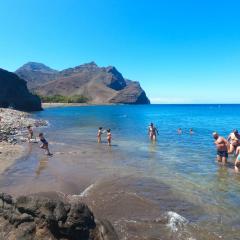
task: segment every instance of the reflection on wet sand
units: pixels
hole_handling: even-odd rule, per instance
[[[45,157],[41,159],[40,158],[39,164],[36,170],[36,176],[39,176],[43,170],[45,170],[48,166],[48,159],[49,158]]]

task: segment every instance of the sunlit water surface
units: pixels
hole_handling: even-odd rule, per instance
[[[41,129],[45,134],[50,143],[50,147],[54,154],[51,158],[46,158],[36,144],[28,146],[29,153],[25,158],[21,159],[1,177],[0,189],[17,195],[23,193],[47,191],[57,191],[68,194],[79,194],[89,186],[92,186],[85,198],[85,200],[97,214],[108,217],[114,224],[122,239],[239,239],[240,209],[240,174],[235,173],[232,164],[234,160],[233,155],[229,159],[230,164],[224,168],[215,162],[216,152],[211,134],[214,130],[226,137],[231,130],[239,127],[239,119],[240,105],[173,105],[120,106],[95,106],[50,108],[35,114],[33,117],[47,119],[50,123],[49,127]],[[97,130],[99,126],[112,129],[113,145],[110,149],[106,143],[106,135],[104,134],[102,144],[96,144],[96,138]],[[150,122],[154,122],[159,131],[158,141],[154,144],[150,143],[147,134],[147,128]],[[178,127],[183,129],[183,135],[176,134]],[[190,127],[194,129],[194,135],[189,134]]]

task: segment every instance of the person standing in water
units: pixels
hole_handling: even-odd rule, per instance
[[[148,129],[148,131],[149,137],[151,141],[156,141],[157,137],[157,135],[159,135],[157,128],[155,127],[153,123],[151,123]]]
[[[107,141],[109,146],[111,146],[111,142],[112,138],[111,129],[108,129],[107,132]]]
[[[97,135],[98,143],[101,143],[101,135],[103,134],[102,127],[99,127]]]
[[[190,135],[194,134],[194,132],[192,128],[190,130]]]
[[[217,132],[213,132],[213,138],[215,139],[215,143],[217,151],[217,158],[218,162],[223,164],[224,166],[227,162],[228,156],[228,141],[224,138],[220,136],[219,135]]]
[[[235,129],[231,132],[233,133],[230,133],[227,139],[229,143],[229,149],[228,153],[231,154],[235,152],[238,146],[240,146],[240,136],[237,129]]]
[[[30,143],[31,139],[33,139],[33,130],[31,126],[29,126],[31,125],[27,126],[28,134],[28,140]]]
[[[52,155],[49,150],[48,142],[47,141],[44,137],[43,133],[40,133],[39,136],[39,138],[42,143],[43,144],[39,147],[45,150],[48,156],[51,156]]]
[[[236,156],[237,156],[234,164],[236,172],[239,172],[240,170],[240,147],[237,147],[236,152]]]
[[[177,131],[180,136],[182,133],[182,129],[180,128],[178,128],[178,131]]]

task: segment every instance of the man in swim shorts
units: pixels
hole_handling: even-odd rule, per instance
[[[223,165],[227,163],[228,153],[228,143],[226,139],[220,136],[219,135],[217,132],[213,132],[213,138],[215,139],[215,143],[217,150],[217,158],[218,162],[223,164]]]

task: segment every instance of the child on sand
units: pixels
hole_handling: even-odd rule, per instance
[[[101,135],[103,134],[102,127],[99,127],[97,135],[98,141],[98,143],[101,143]]]
[[[107,132],[107,137],[108,145],[111,146],[111,141],[112,137],[111,133],[111,129],[108,129]]]
[[[49,156],[53,155],[50,153],[47,140],[45,139],[43,133],[40,133],[39,136],[39,138],[42,143],[42,145],[40,147],[45,150],[48,156]]]

